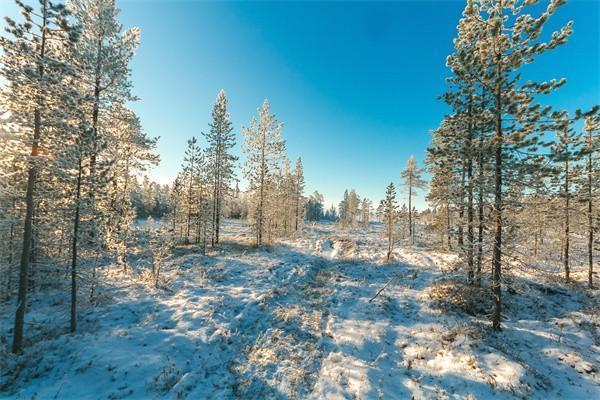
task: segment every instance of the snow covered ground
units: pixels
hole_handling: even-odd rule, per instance
[[[500,399],[531,398],[600,399],[600,295],[575,285],[563,286],[551,285],[532,275],[513,276],[505,298],[504,331],[493,333],[488,322],[489,294],[484,290],[463,285],[457,255],[420,246],[397,247],[389,263],[384,262],[385,244],[379,228],[351,231],[337,230],[332,224],[307,227],[302,238],[286,240],[264,250],[251,247],[251,235],[244,224],[230,222],[226,227],[222,249],[204,258],[195,248],[179,249],[164,268],[167,289],[155,289],[141,278],[122,275],[113,267],[102,270],[99,305],[82,305],[79,334],[66,334],[68,298],[64,293],[51,291],[36,296],[27,316],[27,333],[32,342],[24,354],[17,357],[7,354],[14,305],[7,305],[1,315],[1,397],[23,399],[213,398],[400,399]],[[387,283],[380,295],[371,299]]]

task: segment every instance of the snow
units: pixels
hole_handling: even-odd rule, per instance
[[[385,263],[386,243],[377,224],[366,229],[344,230],[325,224],[305,228],[305,235],[259,250],[251,247],[252,235],[243,222],[227,222],[222,248],[204,257],[194,247],[178,249],[164,267],[164,289],[156,289],[139,275],[122,275],[114,265],[101,270],[100,302],[94,306],[85,303],[86,293],[81,292],[80,333],[66,335],[68,299],[63,290],[35,294],[27,316],[28,349],[21,356],[7,354],[14,305],[7,305],[1,313],[2,375],[0,387],[5,398],[119,399],[164,398],[215,399],[232,398],[381,399],[433,399],[600,398],[600,337],[599,294],[575,286],[547,292],[548,285],[533,276],[514,276],[516,293],[504,296],[506,306],[502,333],[492,332],[485,303],[478,304],[485,312],[468,312],[479,300],[460,302],[460,295],[485,296],[486,291],[464,288],[455,282],[465,274],[455,271],[459,261],[455,254],[420,246],[401,246],[395,249],[389,263]],[[389,285],[376,298],[372,297],[389,281]]]

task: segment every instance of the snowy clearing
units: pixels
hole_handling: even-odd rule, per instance
[[[2,311],[2,393],[5,398],[29,399],[208,398],[409,399],[512,398],[600,398],[600,322],[598,293],[572,287],[569,291],[524,277],[515,280],[513,293],[505,297],[507,304],[502,333],[492,332],[487,316],[462,304],[455,281],[465,274],[453,271],[459,258],[454,254],[417,246],[396,248],[390,263],[384,263],[385,244],[378,226],[366,232],[337,230],[334,225],[308,226],[302,239],[284,241],[260,251],[250,246],[250,230],[242,223],[227,223],[221,250],[204,257],[194,248],[179,248],[166,267],[165,288],[155,289],[140,278],[133,280],[109,267],[103,270],[100,304],[82,309],[80,334],[66,334],[68,298],[58,291],[37,294],[26,321],[36,332],[23,356],[8,355],[13,304]],[[480,310],[487,313],[488,304],[479,304]],[[376,293],[388,282],[388,286],[375,298]]]

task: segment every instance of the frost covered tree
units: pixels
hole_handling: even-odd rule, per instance
[[[313,222],[318,222],[323,216],[324,203],[324,199],[323,195],[316,191],[309,196],[305,206],[306,210],[306,220]]]
[[[133,193],[137,186],[136,176],[147,172],[149,167],[157,164],[159,160],[155,152],[157,139],[148,137],[141,127],[141,122],[135,113],[118,102],[113,107],[110,114],[112,121],[111,125],[106,127],[105,134],[107,139],[103,157],[110,161],[110,168],[106,171],[108,184],[105,188],[105,194],[106,200],[104,212],[106,220],[103,224],[103,236],[106,241],[107,248],[115,253],[119,263],[125,272],[127,271],[126,258],[126,252],[131,236],[136,212],[133,200]],[[156,186],[149,183],[147,176],[144,176],[143,181],[150,199],[146,199],[149,208],[153,210],[156,194]]]
[[[206,158],[204,152],[198,144],[196,137],[192,137],[188,142],[188,146],[184,155],[184,161],[180,175],[179,174],[183,195],[180,207],[182,216],[182,227],[184,242],[186,245],[192,243],[192,237],[195,244],[202,244],[204,252],[206,249],[208,230],[212,220],[212,208],[209,199],[210,188],[206,165]]]
[[[423,169],[418,168],[416,160],[414,156],[410,156],[408,160],[406,168],[402,171],[401,175],[408,192],[408,219],[409,235],[413,244],[414,242],[414,234],[412,212],[412,200],[413,192],[419,189],[423,189],[426,187],[426,183],[422,177]]]
[[[294,211],[294,232],[298,232],[302,227],[302,223],[305,218],[304,197],[304,190],[305,182],[302,162],[301,157],[297,157],[296,164],[294,172],[294,183],[293,187],[294,191],[293,195]]]
[[[224,91],[222,89],[218,95],[212,113],[212,119],[209,132],[204,134],[208,144],[206,162],[207,160],[208,176],[211,186],[212,219],[211,234],[211,243],[213,247],[219,243],[219,237],[221,218],[223,211],[224,198],[231,192],[231,185],[234,178],[234,165],[238,158],[230,153],[235,144],[235,135],[233,132],[233,128],[227,108],[227,99]]]
[[[137,27],[124,31],[122,25],[117,19],[119,11],[114,0],[70,0],[68,6],[81,28],[81,36],[77,43],[76,54],[78,61],[78,70],[83,92],[87,95],[83,104],[92,133],[92,147],[89,157],[87,173],[91,176],[90,185],[87,190],[94,209],[103,207],[95,204],[95,196],[101,194],[100,188],[105,184],[102,179],[103,170],[107,168],[108,160],[102,161],[103,166],[97,166],[109,140],[106,131],[112,122],[111,110],[118,103],[122,104],[135,98],[131,93],[130,70],[130,62],[139,44],[140,32]]]
[[[16,2],[25,21],[20,23],[7,17],[7,36],[0,37],[0,45],[3,51],[2,60],[2,77],[7,81],[2,89],[2,97],[6,111],[10,113],[12,140],[18,142],[17,152],[8,156],[17,168],[26,171],[26,188],[22,198],[18,200],[25,202],[25,210],[23,214],[23,230],[17,304],[13,334],[12,352],[17,353],[22,350],[24,320],[27,303],[28,280],[32,254],[32,244],[34,240],[33,223],[37,197],[40,193],[38,186],[38,180],[45,170],[52,167],[52,159],[50,151],[56,148],[56,134],[65,125],[61,107],[71,100],[72,105],[76,102],[70,90],[62,85],[66,76],[74,73],[72,66],[67,63],[66,55],[77,38],[77,30],[71,28],[69,21],[69,14],[63,4],[42,0],[37,10],[20,2]]]
[[[580,190],[583,194],[583,199],[586,204],[587,230],[587,239],[588,286],[593,289],[594,243],[594,232],[599,229],[598,225],[600,218],[596,217],[596,225],[594,222],[594,212],[598,213],[598,209],[594,205],[600,191],[600,161],[597,156],[600,152],[600,107],[596,106],[587,113],[579,116],[585,118],[582,154],[585,161],[584,171],[579,182]]]
[[[397,219],[397,212],[398,214],[396,199],[396,193],[395,188],[392,182],[386,187],[386,194],[382,204],[383,204],[383,210],[382,210],[385,227],[385,231],[388,242],[388,250],[386,256],[387,261],[389,261],[391,254],[393,250],[394,234],[395,227]]]
[[[279,167],[285,155],[285,142],[281,135],[282,126],[271,112],[269,103],[266,99],[258,113],[258,118],[253,118],[249,126],[242,129],[245,139],[244,150],[246,157],[244,173],[249,183],[249,190],[251,198],[251,205],[248,214],[256,235],[256,242],[258,246],[263,245],[266,223],[267,209],[272,199],[273,191],[273,180],[275,169]]]
[[[359,216],[361,201],[360,197],[354,189],[349,190],[351,191],[345,190],[343,199],[340,203],[338,207],[339,211],[339,221],[342,226],[355,226]]]
[[[538,15],[533,15],[529,12],[537,1],[476,0],[468,2],[458,26],[458,34],[455,40],[456,53],[450,57],[449,64],[454,75],[455,96],[461,100],[451,103],[463,123],[463,132],[473,133],[473,112],[468,109],[469,102],[478,96],[485,110],[477,111],[483,122],[492,121],[490,136],[493,202],[491,207],[493,224],[492,247],[492,278],[493,306],[492,321],[494,329],[500,330],[502,258],[504,244],[501,235],[508,222],[505,213],[508,198],[511,205],[521,196],[526,181],[539,173],[539,137],[545,131],[553,130],[554,124],[548,121],[551,107],[543,107],[534,102],[536,95],[548,93],[564,84],[564,80],[536,83],[522,80],[521,70],[524,65],[532,63],[538,55],[564,44],[571,32],[571,23],[553,33],[547,41],[542,40],[542,29],[549,19],[564,2],[563,0],[550,0],[545,9]],[[461,148],[467,149],[473,145],[460,140],[454,143],[465,144]],[[475,138],[467,136],[466,140]]]
[[[569,282],[570,276],[570,256],[569,258],[571,225],[572,203],[574,179],[574,175],[579,175],[576,164],[580,158],[581,154],[581,135],[572,129],[570,120],[567,113],[561,112],[552,116],[556,121],[556,139],[552,145],[551,159],[555,163],[554,172],[552,179],[555,185],[557,194],[564,202],[561,207],[562,211],[564,231],[563,244],[563,260],[564,264],[565,280]]]
[[[360,210],[360,221],[363,226],[366,227],[368,226],[370,218],[372,206],[372,201],[367,198],[363,198],[361,203]]]

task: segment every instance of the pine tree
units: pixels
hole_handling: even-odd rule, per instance
[[[117,104],[136,99],[131,93],[130,70],[129,65],[140,40],[140,33],[137,27],[123,32],[122,24],[117,19],[119,11],[115,4],[115,0],[69,0],[69,7],[81,28],[81,36],[76,47],[78,70],[82,84],[82,88],[86,93],[84,107],[92,132],[92,147],[89,157],[88,173],[91,177],[87,191],[95,211],[101,213],[100,206],[95,204],[95,197],[101,194],[100,188],[104,186],[103,175],[108,167],[108,162],[104,161],[99,165],[99,159],[109,140],[105,131],[112,125],[110,112]],[[97,233],[92,231],[92,236]]]
[[[195,231],[195,237],[194,242],[198,244],[201,238],[205,241],[204,230],[204,223],[207,215],[205,190],[207,183],[204,176],[205,168],[205,159],[195,137],[192,137],[188,142],[188,146],[185,152],[181,175],[184,194],[183,207],[183,212],[185,213],[184,230],[184,244],[191,244],[192,233]]]
[[[301,157],[297,157],[296,164],[294,172],[294,190],[293,199],[295,207],[294,208],[294,232],[298,232],[301,228],[302,223],[304,219],[304,195],[303,195],[305,183],[304,177],[303,168]]]
[[[256,234],[256,241],[258,247],[264,243],[264,234],[267,227],[265,222],[273,186],[271,181],[275,170],[280,164],[284,157],[285,143],[281,136],[282,126],[271,112],[269,102],[265,100],[260,110],[258,119],[253,118],[249,126],[243,129],[245,140],[244,150],[246,157],[244,173],[249,183],[249,188],[252,198],[252,203],[249,216]]]
[[[401,173],[404,183],[408,190],[408,215],[409,235],[413,244],[414,242],[414,235],[412,213],[412,199],[413,191],[420,189],[424,189],[427,183],[423,180],[422,175],[423,170],[418,168],[415,157],[411,155],[408,160],[406,168]]]
[[[593,288],[593,266],[594,244],[594,231],[598,229],[598,226],[594,226],[594,218],[593,214],[594,208],[594,202],[597,198],[600,187],[598,176],[600,176],[600,163],[597,156],[600,151],[600,107],[596,106],[587,113],[579,117],[585,118],[584,131],[586,132],[583,145],[582,153],[585,160],[585,174],[582,174],[584,182],[581,184],[584,194],[583,198],[587,205],[587,232],[588,240],[587,244],[588,266],[588,284],[590,289]]]
[[[219,243],[220,219],[223,213],[223,208],[224,198],[231,190],[231,184],[234,178],[234,173],[233,169],[237,158],[230,153],[235,144],[235,136],[233,132],[233,128],[227,108],[227,99],[224,91],[222,89],[218,95],[212,113],[212,119],[209,132],[204,134],[208,144],[207,155],[207,165],[212,192],[211,196],[212,208],[212,224],[211,243],[213,247]]]
[[[538,142],[537,133],[550,127],[539,124],[549,112],[549,108],[542,108],[533,102],[535,95],[547,93],[562,85],[565,80],[540,83],[528,82],[521,84],[519,70],[525,64],[531,63],[536,56],[565,43],[571,32],[571,22],[554,34],[546,44],[540,40],[542,28],[552,14],[563,4],[565,0],[551,0],[545,11],[537,18],[525,12],[535,1],[477,0],[468,3],[459,27],[459,37],[477,41],[464,56],[467,62],[484,64],[475,70],[486,71],[478,80],[493,97],[491,108],[495,120],[494,139],[494,197],[493,212],[494,234],[492,286],[493,292],[493,311],[492,320],[494,329],[500,330],[502,250],[503,211],[505,204],[503,193],[507,171],[525,171],[527,164],[522,158],[517,162],[514,156],[515,152],[527,149],[533,153]]]
[[[39,177],[48,166],[49,154],[40,151],[41,146],[48,144],[48,151],[52,146],[52,136],[56,131],[52,127],[60,128],[62,122],[60,105],[64,105],[64,96],[70,96],[69,90],[61,85],[67,75],[74,74],[71,66],[66,63],[65,54],[77,38],[77,31],[71,28],[68,21],[70,15],[63,4],[42,0],[38,10],[16,1],[26,22],[18,23],[10,18],[6,19],[8,26],[7,31],[13,38],[4,37],[0,38],[0,45],[3,50],[2,63],[2,75],[6,82],[4,86],[2,98],[5,102],[6,110],[11,113],[11,120],[17,128],[16,137],[22,146],[14,157],[27,171],[27,183],[24,197],[25,207],[17,305],[13,335],[12,352],[17,353],[22,350],[24,318],[27,301],[27,286],[32,254],[32,244],[34,240],[33,223],[36,200],[36,188]]]
[[[306,210],[306,218],[308,221],[315,222],[319,221],[323,216],[324,200],[323,195],[316,191],[309,196],[305,206]],[[335,213],[334,213],[330,215],[327,218],[335,220]],[[333,210],[336,208],[332,206]]]
[[[573,184],[574,177],[577,173],[575,164],[580,157],[581,135],[575,132],[571,127],[571,123],[567,114],[563,113],[554,113],[553,118],[557,120],[556,125],[556,139],[553,146],[551,156],[556,165],[553,179],[558,187],[557,190],[559,197],[563,199],[565,204],[561,207],[564,216],[563,223],[564,228],[563,249],[563,257],[565,276],[565,280],[568,282],[570,278],[570,259],[569,255],[570,245],[570,235],[571,227],[570,222],[572,210]]]
[[[383,204],[383,216],[386,230],[386,234],[388,241],[388,249],[386,257],[387,261],[389,261],[391,254],[393,250],[394,234],[395,227],[397,218],[397,212],[396,195],[395,188],[392,182],[386,187],[386,195]]]

